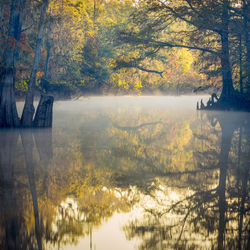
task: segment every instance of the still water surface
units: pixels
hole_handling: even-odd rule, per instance
[[[161,249],[250,249],[250,208],[249,185],[250,153],[250,117],[248,113],[195,111],[196,102],[200,97],[98,97],[84,98],[73,101],[61,101],[55,103],[53,128],[38,130],[0,130],[0,249],[94,249],[98,250]]]

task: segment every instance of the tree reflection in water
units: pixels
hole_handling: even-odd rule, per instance
[[[1,210],[2,217],[5,221],[5,233],[2,231],[0,249],[43,249],[42,244],[42,235],[39,214],[38,201],[35,178],[35,172],[36,164],[33,158],[34,145],[33,130],[22,130],[18,131],[14,130],[3,130],[0,134],[2,144],[0,149],[1,155],[0,159],[1,161],[0,165],[1,173],[1,196],[3,206],[1,206],[2,212]],[[36,136],[37,147],[41,161],[49,162],[52,156],[51,131],[46,129],[41,131],[35,130]],[[28,179],[28,185],[26,184],[24,179],[19,179],[15,172],[19,170],[14,169],[14,160],[16,160],[15,153],[16,155],[17,143],[20,136],[20,138],[22,143],[24,154],[26,171]],[[26,223],[25,218],[25,212],[22,210],[25,209],[25,196],[27,199],[27,191],[30,191],[35,222],[35,228],[34,232]],[[43,138],[43,145],[38,141],[39,133]],[[47,150],[46,154],[44,154],[43,150]],[[35,234],[35,239],[33,235],[33,234]]]
[[[84,114],[85,119],[78,127],[70,128],[54,129],[52,142],[52,130],[24,130],[16,132],[7,130],[1,131],[0,164],[0,249],[56,249],[68,245],[77,245],[80,238],[90,237],[90,248],[93,247],[92,232],[110,218],[117,212],[133,214],[135,205],[143,209],[142,213],[122,227],[127,239],[139,239],[139,249],[249,249],[249,169],[250,129],[249,118],[244,114],[205,112],[197,113],[200,119],[187,115],[182,117],[151,110],[147,112],[137,109],[130,113],[121,109],[113,112]]]
[[[1,238],[5,237],[5,242],[0,241],[0,248],[3,249],[7,247],[10,249],[18,249],[20,245],[20,240],[18,222],[19,215],[17,207],[17,198],[16,194],[14,176],[13,178],[14,170],[14,163],[13,163],[16,146],[18,138],[18,133],[15,131],[7,131],[0,131],[1,142],[0,153],[0,188],[1,193],[0,197],[1,209],[1,228],[0,235],[1,233]]]
[[[52,131],[48,129],[35,130],[22,130],[17,132],[9,131],[1,131],[0,138],[3,143],[0,152],[1,167],[0,214],[0,249],[42,249],[59,248],[63,245],[71,244],[76,245],[80,237],[91,235],[93,227],[99,226],[103,221],[112,216],[115,211],[128,211],[131,204],[128,202],[129,192],[120,193],[115,188],[110,186],[108,180],[110,173],[105,170],[94,170],[89,163],[83,167],[82,157],[80,152],[75,149],[75,144],[70,148],[71,152],[67,155],[64,155],[68,145],[59,148],[55,147],[57,151],[53,162],[52,143]]]
[[[202,145],[207,138],[207,149],[202,152],[195,152],[194,155],[198,163],[196,171],[187,171],[176,173],[163,173],[164,177],[160,178],[154,190],[149,195],[156,206],[153,208],[145,208],[145,215],[143,219],[131,221],[123,228],[129,240],[136,237],[143,239],[139,249],[194,249],[199,248],[206,249],[249,249],[249,210],[250,206],[248,180],[249,182],[249,156],[247,156],[250,152],[249,138],[250,132],[249,120],[240,114],[220,113],[208,113],[207,116],[211,122],[212,126],[209,131],[210,136],[206,138],[201,134],[195,136],[202,140]],[[164,196],[169,196],[169,186],[180,193],[181,199],[173,201],[171,205],[168,205],[168,201],[162,201],[157,193],[162,192]],[[219,152],[211,144],[212,135],[210,133],[218,134],[218,129],[221,129],[221,144]],[[213,161],[216,156],[218,160],[217,164]],[[238,139],[232,141],[233,135]],[[217,123],[221,126],[216,127]]]

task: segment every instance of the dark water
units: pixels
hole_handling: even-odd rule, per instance
[[[154,249],[250,249],[250,208],[249,185],[250,153],[250,117],[248,113],[218,112],[197,112],[195,108],[198,97],[109,97],[91,98],[55,103],[53,129],[12,131],[6,129],[0,132],[0,249],[102,249],[107,250]]]

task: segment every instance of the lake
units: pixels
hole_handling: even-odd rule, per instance
[[[147,97],[126,97],[87,97],[69,101],[58,101],[54,103],[53,129],[0,130],[0,249],[66,249],[116,250],[143,249],[250,249],[250,207],[249,184],[250,156],[250,114],[241,112],[216,112],[196,111],[196,101],[207,97],[194,96],[172,97],[161,96]]]

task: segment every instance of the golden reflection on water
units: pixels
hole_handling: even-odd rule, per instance
[[[250,137],[249,114],[228,112],[198,112],[194,110],[197,97],[170,98],[166,97],[118,98],[96,98],[67,102],[59,102],[55,104],[54,129],[13,131],[9,130],[0,131],[1,142],[0,153],[0,249],[228,249],[247,249],[249,243],[249,162]]]

